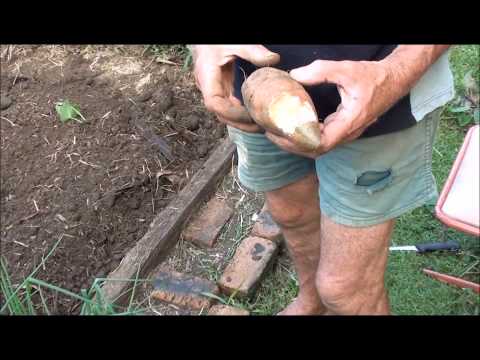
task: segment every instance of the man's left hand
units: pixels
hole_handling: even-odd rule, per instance
[[[321,147],[307,153],[299,150],[292,141],[267,132],[266,136],[284,150],[307,157],[315,158],[339,145],[353,140],[359,137],[367,127],[376,121],[378,117],[385,113],[403,95],[404,91],[396,81],[395,76],[390,66],[379,61],[337,61],[317,60],[309,65],[291,70],[290,76],[304,85],[316,85],[324,83],[336,83],[341,99],[341,103],[338,107],[336,112],[331,114],[324,120],[323,139]]]

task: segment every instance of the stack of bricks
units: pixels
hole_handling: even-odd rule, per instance
[[[172,272],[161,272],[157,274],[154,283],[153,298],[185,308],[196,310],[208,310],[208,315],[220,315],[224,316],[243,315],[249,315],[248,311],[230,306],[224,305],[215,305],[215,300],[221,293],[239,298],[248,298],[252,296],[266,273],[273,263],[283,239],[280,229],[264,206],[257,218],[249,238],[245,238],[239,246],[230,262],[225,269],[217,284],[208,280],[184,274]],[[192,221],[183,232],[184,239],[204,248],[210,248],[214,246],[223,227],[232,215],[233,210],[223,201],[213,197]]]

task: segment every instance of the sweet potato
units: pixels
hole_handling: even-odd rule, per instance
[[[307,151],[317,149],[321,143],[321,128],[315,108],[309,95],[300,83],[291,78],[287,72],[274,68],[266,67],[257,70],[248,77],[243,84],[241,89],[245,106],[255,122],[268,131],[291,140],[303,150]]]

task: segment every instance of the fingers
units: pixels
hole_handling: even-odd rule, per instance
[[[291,152],[294,148],[294,145],[287,139],[280,136],[274,134],[270,132],[266,132],[265,135],[268,139],[278,146],[284,150]]]
[[[351,124],[346,113],[342,108],[340,110],[332,114],[325,118],[324,122],[325,126],[323,131],[324,137],[324,143],[325,151],[331,150],[334,147],[339,144],[350,134],[350,130]]]
[[[225,98],[213,98],[213,104],[212,111],[218,115],[230,121],[235,122],[249,124],[254,123],[250,115],[245,107],[240,105],[234,105],[229,99]]]
[[[240,104],[239,100],[232,97],[228,98],[221,96],[215,96],[211,97],[204,97],[205,106],[207,110],[216,114],[219,121],[236,128],[247,132],[256,133],[263,132],[263,129],[252,120],[246,108]]]
[[[266,131],[255,123],[249,114],[246,108],[241,104],[240,100],[232,95],[228,98],[223,98],[217,99],[217,104],[209,104],[209,106],[212,106],[211,111],[216,113],[219,121],[236,128],[246,132],[255,133],[262,133]],[[219,102],[224,104],[219,105]]]
[[[195,65],[194,70],[195,81],[203,96],[205,107],[210,111],[216,113],[219,120],[227,124],[245,131],[252,132],[262,132],[261,128],[253,122],[246,108],[236,99],[231,95],[233,90],[233,61],[236,56],[240,57],[258,66],[272,66],[280,60],[280,56],[259,45],[236,45],[230,46],[226,45],[217,47],[211,46],[198,47],[198,51],[202,53],[203,57],[199,56]]]
[[[228,74],[222,73],[222,69],[215,66],[205,66],[199,70],[197,80],[202,93],[205,106],[208,110],[217,114],[218,115],[231,121],[235,121],[245,123],[252,123],[252,120],[249,115],[247,110],[238,102],[234,103],[232,100],[231,91],[232,84],[228,78]]]
[[[219,116],[217,116],[219,121],[227,125],[246,132],[251,133],[263,133],[266,131],[265,130],[255,123],[251,123],[249,124],[238,122],[230,121],[226,119]]]
[[[298,149],[297,145],[296,145],[290,140],[280,136],[274,134],[266,131],[265,135],[271,142],[275,144],[282,149],[287,152],[301,156],[312,158],[316,158],[313,156]]]
[[[290,76],[297,81],[305,85],[315,85],[323,83],[334,83],[342,86],[346,80],[345,76],[344,63],[340,61],[317,60],[305,66],[294,69],[290,71]]]
[[[234,122],[249,124],[254,123],[245,107],[234,103],[228,98],[221,95],[213,95],[206,93],[204,96],[204,100],[205,106],[207,110],[216,114],[220,117],[229,121]]]
[[[356,139],[372,124],[377,120],[375,119],[359,127],[354,127],[354,116],[344,108],[340,108],[338,111],[328,116],[324,121],[325,126],[324,129],[324,133],[325,151],[330,150],[336,146]]]
[[[242,45],[240,46],[236,46],[231,50],[231,54],[239,57],[260,67],[267,66],[272,66],[276,64],[280,61],[280,55],[275,53],[260,45]]]

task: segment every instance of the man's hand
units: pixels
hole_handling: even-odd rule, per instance
[[[256,124],[252,120],[244,106],[242,106],[239,100],[233,96],[233,82],[234,78],[233,67],[233,62],[237,56],[258,66],[271,66],[277,63],[280,59],[279,55],[272,52],[260,45],[196,45],[192,47],[194,66],[194,74],[197,86],[202,93],[205,105],[208,110],[215,113],[220,121],[226,124],[247,132],[262,132],[263,130]]]
[[[334,61],[318,60],[306,66],[292,70],[290,74],[294,79],[305,85],[317,85],[323,83],[336,83],[342,101],[336,112],[328,116],[324,121],[325,127],[323,128],[324,140],[320,148],[308,153],[302,152],[289,140],[270,133],[266,134],[269,139],[285,150],[303,156],[315,158],[338,145],[358,138],[363,132],[368,127],[393,106],[401,97],[405,96],[427,70],[449,46],[442,45],[411,45],[407,46],[403,45],[398,47],[391,55],[381,61]]]

